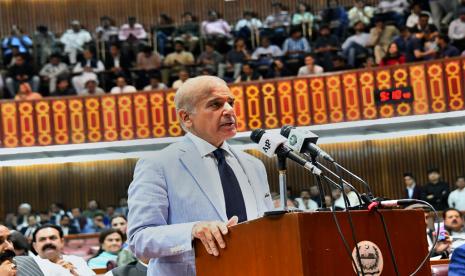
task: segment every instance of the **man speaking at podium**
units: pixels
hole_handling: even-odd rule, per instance
[[[179,141],[158,152],[152,159],[140,160],[136,166],[133,180],[128,191],[129,219],[128,228],[130,249],[139,257],[150,258],[148,275],[195,275],[195,259],[192,244],[193,239],[200,239],[209,254],[218,256],[221,248],[226,246],[222,236],[228,233],[228,227],[247,220],[258,218],[266,211],[272,209],[272,203],[264,165],[254,157],[230,147],[226,140],[235,136],[237,119],[233,108],[234,98],[226,83],[217,77],[201,76],[187,80],[176,93],[175,101],[178,118],[187,134]]]

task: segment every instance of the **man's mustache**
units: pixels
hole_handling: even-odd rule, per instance
[[[57,249],[55,245],[51,244],[47,244],[43,246],[42,251],[44,251],[48,249],[52,249],[55,250]]]

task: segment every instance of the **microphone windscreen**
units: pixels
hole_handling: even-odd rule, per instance
[[[265,130],[258,128],[260,129],[257,129],[253,130],[250,136],[250,139],[254,142],[258,144],[260,141],[262,137],[265,132]]]
[[[281,129],[280,134],[283,136],[287,138],[289,137],[290,132],[294,127],[290,125],[284,125]]]

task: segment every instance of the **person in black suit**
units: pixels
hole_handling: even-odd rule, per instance
[[[433,206],[436,210],[440,211],[444,210],[448,208],[448,201],[447,201],[449,194],[449,184],[441,179],[440,171],[436,168],[428,169],[428,183],[423,186],[423,194],[422,198]]]
[[[109,56],[105,59],[105,88],[107,92],[114,86],[114,82],[118,76],[123,76],[129,79],[130,75],[131,62],[129,58],[121,53],[120,48],[118,44],[114,44],[110,46],[110,52]]]
[[[404,181],[405,187],[404,198],[409,199],[421,199],[422,195],[422,190],[420,186],[416,184],[415,176],[411,173],[404,173]]]

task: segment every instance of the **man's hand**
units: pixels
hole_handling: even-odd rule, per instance
[[[70,271],[70,273],[74,276],[79,276],[79,274],[77,272],[75,267],[72,263],[64,261],[65,260],[61,259],[56,262],[56,263],[66,269]]]
[[[226,245],[221,235],[226,235],[228,232],[228,227],[236,225],[238,222],[238,216],[234,216],[226,223],[218,221],[214,221],[200,222],[194,225],[192,232],[193,237],[201,240],[204,246],[208,253],[218,257],[219,251],[217,245],[218,244],[220,248],[225,248]]]

